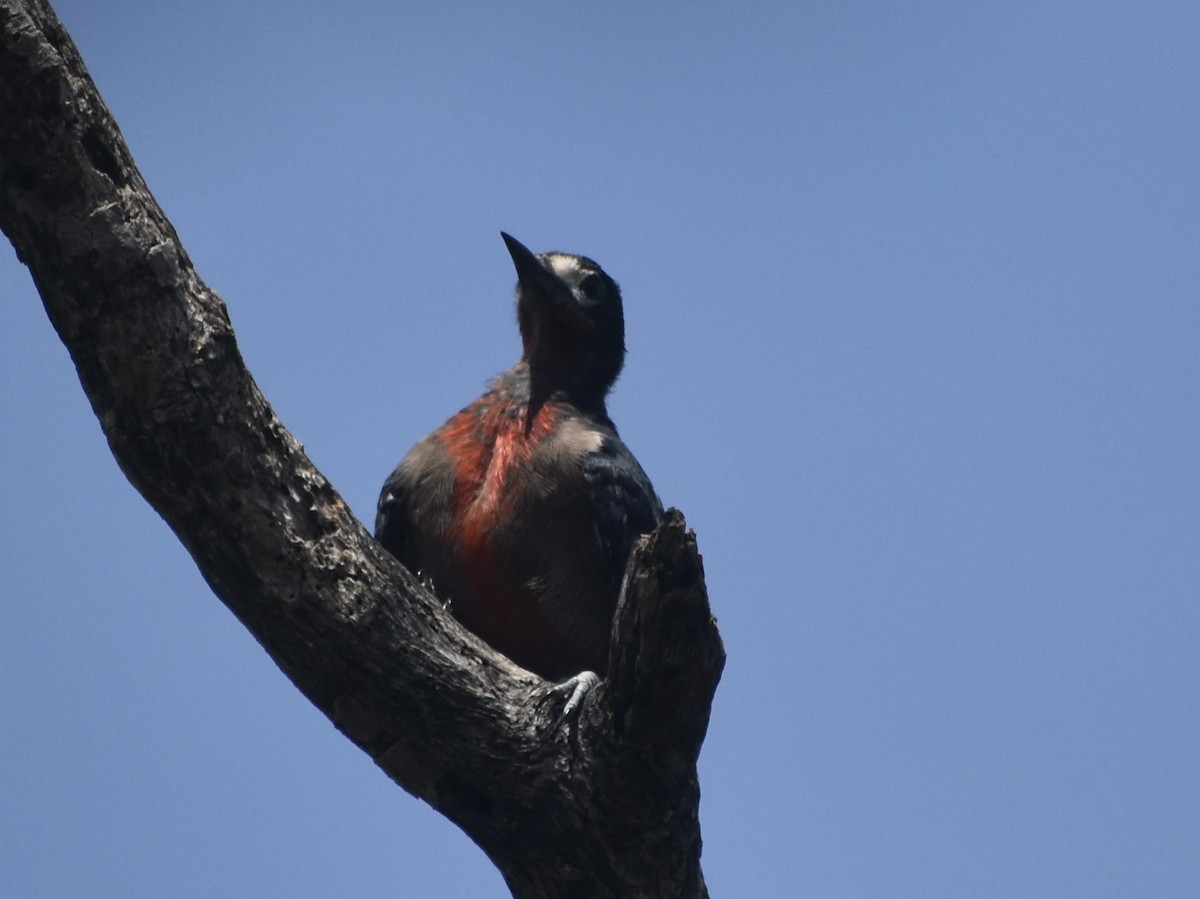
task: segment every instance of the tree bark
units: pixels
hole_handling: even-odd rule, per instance
[[[507,660],[460,627],[399,563],[376,543],[276,417],[243,364],[224,304],[198,277],[176,233],[153,199],[67,33],[43,0],[0,0],[0,226],[26,264],[123,472],[185,544],[208,583],[300,690],[401,787],[446,814],[486,851],[517,897],[706,897],[701,869],[696,763],[724,660],[693,535],[676,510],[635,550],[615,619],[608,675],[571,722],[561,720],[561,698],[544,681]]]

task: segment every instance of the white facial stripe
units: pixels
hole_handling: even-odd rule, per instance
[[[569,275],[578,271],[579,267],[578,259],[570,255],[558,253],[550,253],[545,256],[547,262],[556,275],[564,279]]]

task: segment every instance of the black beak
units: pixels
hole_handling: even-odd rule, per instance
[[[535,272],[543,268],[540,262],[532,252],[519,241],[507,233],[502,231],[501,235],[512,258],[519,277],[522,283]]]
[[[521,294],[542,306],[548,305],[571,309],[574,305],[571,290],[552,270],[548,268],[524,245],[507,233],[501,232],[502,237],[512,258],[518,277]]]

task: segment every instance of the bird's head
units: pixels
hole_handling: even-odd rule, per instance
[[[593,259],[559,252],[535,254],[509,235],[501,232],[517,271],[517,315],[524,348],[523,358],[529,365],[532,391],[543,399],[560,390],[578,404],[603,406],[604,399],[621,371],[625,355],[623,310],[619,286]]]

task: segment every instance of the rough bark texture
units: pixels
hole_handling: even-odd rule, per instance
[[[370,536],[275,416],[243,364],[223,302],[199,279],[177,236],[148,191],[71,41],[48,4],[34,0],[0,0],[0,225],[27,266],[124,473],[185,544],[217,596],[235,613],[297,687],[400,786],[450,817],[490,855],[517,897],[706,896],[701,871],[696,762],[725,655],[705,596],[701,559],[678,511],[636,550],[614,627],[609,678],[592,693],[575,722],[560,722],[561,697],[466,632]]]

